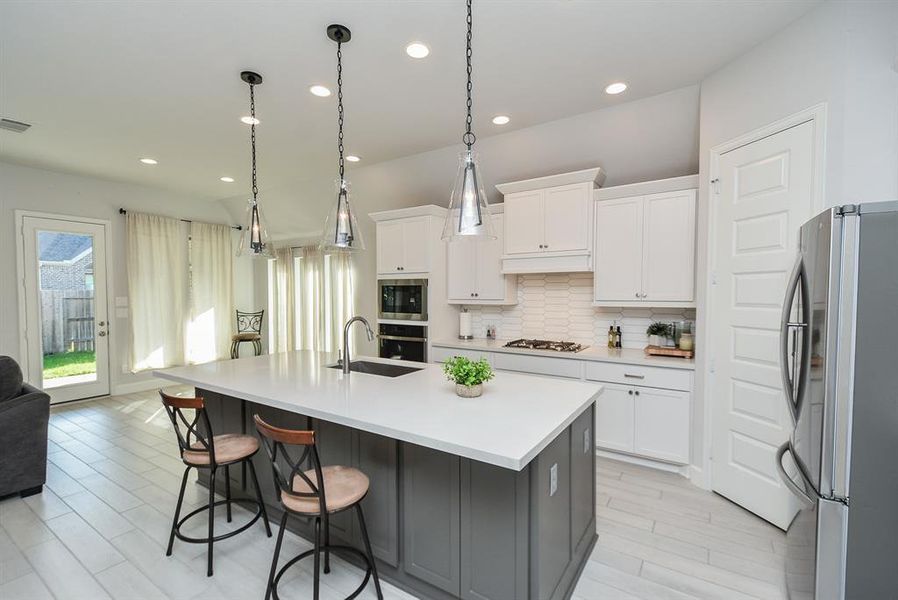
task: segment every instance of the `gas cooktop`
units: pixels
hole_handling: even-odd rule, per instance
[[[518,348],[540,350],[545,350],[563,352],[579,352],[589,346],[573,342],[529,339],[518,339],[506,343],[504,347],[513,348]]]

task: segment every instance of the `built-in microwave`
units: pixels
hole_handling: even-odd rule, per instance
[[[378,311],[378,318],[417,321],[424,321],[428,320],[427,307],[427,287],[428,283],[426,279],[384,279],[378,281],[379,300]]]

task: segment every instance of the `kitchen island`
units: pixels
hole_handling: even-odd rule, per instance
[[[595,501],[594,402],[603,389],[599,384],[560,380],[503,372],[485,386],[482,398],[460,399],[438,366],[365,357],[358,360],[413,367],[420,370],[396,377],[354,372],[347,375],[332,367],[334,356],[306,350],[155,371],[157,377],[194,386],[205,400],[215,432],[254,432],[252,417],[256,413],[275,426],[316,430],[322,464],[351,464],[369,475],[372,487],[363,505],[380,576],[420,597],[435,599],[568,599],[595,540]],[[254,458],[270,515],[281,515],[266,455],[262,451]],[[338,543],[359,544],[359,531],[350,514],[346,513],[331,519],[332,535]],[[301,518],[291,519],[291,529],[308,538],[311,532]],[[233,470],[231,486],[246,486],[245,474]]]

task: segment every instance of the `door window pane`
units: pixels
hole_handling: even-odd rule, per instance
[[[38,246],[40,302],[43,366],[43,387],[50,388],[71,384],[96,381],[93,267],[93,239],[90,235],[50,231],[38,231]]]

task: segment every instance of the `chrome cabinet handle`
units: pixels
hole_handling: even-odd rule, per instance
[[[635,297],[639,298],[640,297],[641,297],[639,292],[636,292],[635,295]]]
[[[626,373],[624,374],[625,378],[644,379],[645,379],[645,375],[640,375],[634,374]]]

